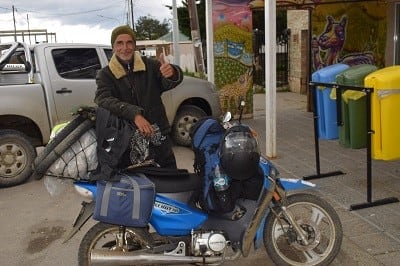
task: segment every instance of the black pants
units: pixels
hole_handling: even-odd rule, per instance
[[[149,149],[149,155],[147,159],[154,159],[155,162],[164,168],[177,169],[176,159],[172,149],[173,145],[171,140],[169,136],[166,136],[166,139],[162,141],[161,145],[157,146],[150,144]],[[118,168],[122,169],[127,167],[132,164],[130,160],[130,147],[124,153],[121,158],[119,165],[118,163]]]
[[[173,152],[172,145],[173,147],[172,142],[169,136],[166,136],[166,139],[159,146],[155,146],[151,144],[150,143],[149,155],[150,159],[154,159],[156,163],[157,163],[162,167],[167,168],[176,169],[177,167],[175,156]]]

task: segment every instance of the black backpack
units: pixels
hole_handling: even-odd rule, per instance
[[[105,180],[118,181],[119,177],[115,174],[122,168],[126,168],[120,165],[121,160],[123,160],[130,143],[130,140],[135,128],[133,123],[116,116],[112,114],[107,110],[99,106],[96,111],[96,124],[97,148],[98,166],[96,170],[90,174],[90,179],[95,180]]]

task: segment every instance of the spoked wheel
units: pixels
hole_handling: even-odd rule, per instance
[[[107,224],[103,223],[97,223],[86,233],[82,240],[79,248],[78,259],[80,266],[87,266],[91,265],[91,251],[95,249],[105,250],[110,251],[121,252],[138,251],[146,248],[146,241],[143,236],[143,230],[148,230],[143,228],[132,228],[126,227],[125,232],[125,237],[121,239],[120,227],[116,225]]]
[[[312,194],[299,194],[290,195],[287,199],[286,212],[290,215],[302,233],[302,237],[288,219],[281,208],[276,208],[268,215],[264,230],[264,244],[271,259],[278,265],[329,265],[334,259],[340,250],[343,234],[340,220],[336,212],[331,205],[322,199]]]

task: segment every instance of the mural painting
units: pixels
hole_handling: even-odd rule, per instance
[[[351,66],[361,64],[369,64],[376,65],[379,69],[385,65],[384,58],[386,42],[386,5],[376,2],[359,3],[327,5],[317,6],[312,15],[312,31],[313,35],[311,43],[312,55],[312,66],[314,71],[336,63],[344,63]]]
[[[230,111],[234,114],[238,114],[238,108],[239,98],[241,97],[247,102],[243,113],[248,114],[252,113],[253,76],[252,74],[254,57],[252,39],[252,14],[248,0],[214,0],[212,7],[213,28],[214,36],[214,44],[215,83],[220,92],[220,99],[223,112]]]

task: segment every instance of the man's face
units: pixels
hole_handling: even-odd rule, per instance
[[[113,45],[113,52],[122,60],[127,62],[131,60],[133,56],[135,49],[135,43],[131,36],[128,34],[122,34],[118,35]]]

